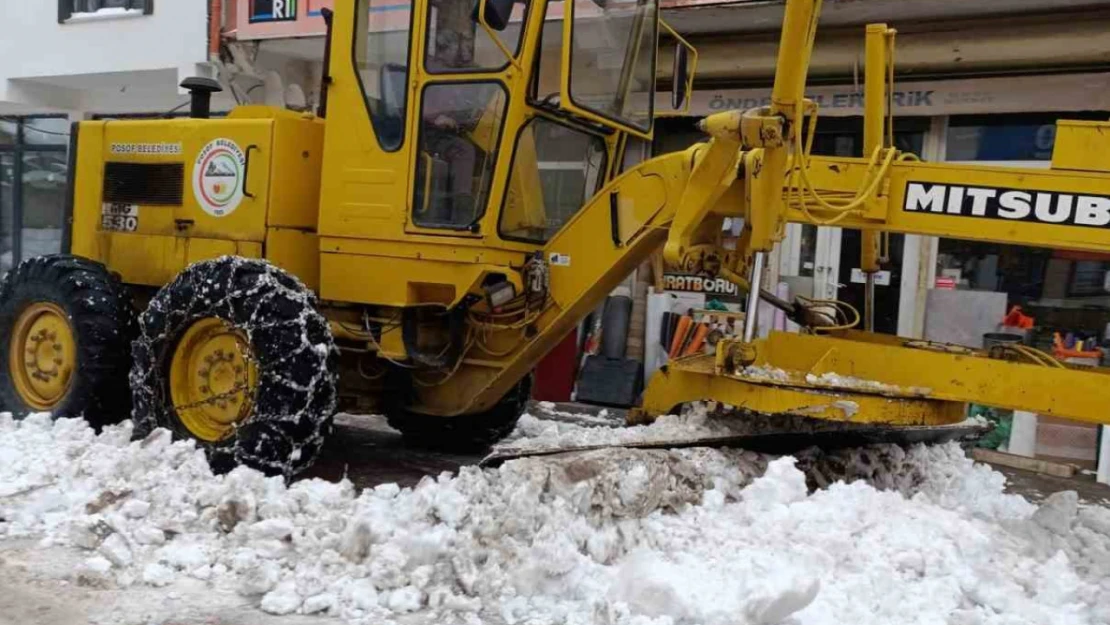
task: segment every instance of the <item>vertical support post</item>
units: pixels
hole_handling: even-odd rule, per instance
[[[1038,419],[1035,413],[1024,411],[1014,411],[1011,431],[1008,443],[1007,450],[1011,454],[1028,457],[1035,457]]]
[[[758,251],[753,254],[752,270],[749,280],[749,289],[745,314],[743,342],[750,343],[754,340],[757,328],[757,323],[762,277],[766,252]]]
[[[1100,448],[1098,454],[1097,477],[1097,481],[1104,484],[1110,485],[1110,426],[1101,425]]]
[[[783,191],[786,181],[788,154],[793,137],[803,129],[797,112],[804,99],[804,92],[819,16],[819,2],[815,0],[787,0],[776,65],[776,71],[769,114],[785,120],[783,145],[763,147],[763,158],[757,168],[758,176],[746,170],[752,190],[749,198],[751,214],[750,223],[752,233],[750,247],[753,252],[771,252],[777,238],[781,238],[786,223]]]
[[[887,59],[889,30],[886,24],[869,24],[866,29],[865,50],[865,74],[864,97],[865,103],[863,153],[864,159],[871,158],[875,151],[883,147],[887,100]],[[881,234],[874,230],[861,230],[861,268],[866,277],[864,300],[864,322],[866,331],[874,331],[875,272],[879,271],[880,243]]]

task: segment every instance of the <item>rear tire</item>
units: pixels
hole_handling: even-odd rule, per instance
[[[231,257],[195,263],[158,292],[140,319],[140,335],[133,348],[134,364],[131,375],[137,432],[144,433],[161,426],[172,431],[177,438],[192,438],[205,450],[215,472],[224,472],[243,464],[272,475],[292,476],[311,465],[331,430],[337,394],[336,385],[337,351],[326,319],[316,309],[316,298],[297,278],[264,261]],[[195,421],[183,420],[174,401],[174,392],[181,393],[179,377],[171,377],[171,367],[180,362],[179,348],[191,327],[211,325],[215,319],[242,340],[243,358],[252,370],[252,387],[243,391],[245,416],[227,426],[226,433],[208,437],[195,430]],[[220,395],[203,401],[220,402]],[[240,386],[233,393],[238,399]]]
[[[126,287],[102,265],[93,261],[71,255],[51,255],[28,259],[6,275],[0,285],[0,405],[18,419],[37,412],[51,412],[55,418],[83,418],[96,427],[118,422],[130,415],[131,405],[126,375],[130,365],[130,344],[136,332],[136,314]],[[72,344],[73,350],[60,349],[64,342]],[[58,339],[57,334],[67,335],[64,340]]]
[[[442,451],[462,453],[472,453],[484,451],[510,434],[524,411],[531,396],[533,376],[529,373],[520,381],[490,410],[476,414],[445,417],[413,413],[400,408],[388,410],[387,419],[390,426],[401,432],[406,443],[415,446]]]

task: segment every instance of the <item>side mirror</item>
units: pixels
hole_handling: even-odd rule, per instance
[[[508,25],[510,20],[513,8],[517,0],[485,0],[484,22],[492,29],[498,31],[504,31]],[[481,23],[479,16],[479,12],[483,3],[479,0],[475,6],[472,18],[475,23]]]
[[[672,108],[676,110],[682,109],[686,102],[689,95],[690,80],[689,67],[689,59],[688,48],[680,42],[675,47],[673,69],[672,75],[673,83],[671,92],[672,96]]]

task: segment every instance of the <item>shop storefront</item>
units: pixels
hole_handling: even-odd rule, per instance
[[[897,82],[894,102],[897,147],[933,161],[987,162],[1001,165],[1048,167],[1057,118],[1092,119],[1110,109],[1110,73]],[[999,247],[914,236],[890,236],[890,259],[876,292],[876,328],[880,331],[925,338],[928,291],[935,287],[936,275],[953,274],[974,253],[990,257],[980,270],[989,272],[999,254],[989,250]],[[796,294],[862,303],[858,232],[793,223],[771,269]],[[862,155],[862,97],[854,85],[812,87],[808,95],[822,106],[814,153],[843,156]],[[681,149],[704,138],[694,127],[697,118],[717,111],[765,105],[769,101],[768,88],[700,90],[692,98],[690,116],[661,120],[653,148],[656,154]],[[1096,275],[1109,269],[1091,259],[1071,260],[1066,268],[1060,252],[1027,249],[1007,253],[1025,264],[1043,257],[1042,267],[1027,269],[1044,274],[1051,256],[1055,272],[1077,272],[1089,294],[1081,305],[1089,311]],[[1019,296],[1018,286],[1009,286],[1007,304],[1057,304],[1059,300],[1080,297],[1074,288],[1070,296],[1051,289],[1046,293],[1031,276],[1020,288],[1037,297]],[[967,282],[965,278],[962,289],[999,288],[998,282]]]
[[[1056,337],[1102,343],[1110,337],[1110,255],[907,235],[890,235],[889,260],[876,286],[876,331],[982,347],[984,334],[997,331],[1002,318],[1016,305],[1036,322],[1026,341],[1052,354]],[[1057,119],[1107,119],[1110,74],[1098,73],[897,83],[894,109],[897,147],[931,161],[963,162],[1027,168],[1050,167]],[[792,223],[770,269],[770,278],[791,294],[840,299],[859,307],[863,297],[859,231]],[[827,155],[860,156],[862,140],[862,99],[852,85],[814,87],[808,95],[823,107],[813,152]],[[693,125],[698,117],[718,111],[766,105],[767,89],[697,91],[692,101],[691,116],[661,121],[653,148],[656,153],[672,152],[704,139]],[[1098,442],[1098,429],[1064,421],[1034,418],[1027,434],[1030,453],[1094,467]]]
[[[30,116],[26,117],[0,117],[0,272],[6,272],[22,259],[61,251],[63,233],[65,196],[68,176],[67,167],[67,152],[69,141],[69,119],[64,116]]]

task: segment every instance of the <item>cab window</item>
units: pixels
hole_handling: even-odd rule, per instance
[[[506,239],[543,243],[550,239],[595,195],[604,181],[606,165],[606,143],[599,137],[537,116],[527,123],[518,137],[514,151],[514,161],[499,225],[500,235]]]
[[[554,106],[571,104],[560,102],[563,43],[562,11],[573,10],[569,75],[569,93],[574,105],[609,119],[646,132],[652,127],[657,36],[657,2],[653,0],[579,0],[572,8],[562,1],[547,3],[547,15],[541,35],[536,75],[531,90],[532,100]]]
[[[429,73],[438,74],[489,71],[499,71],[509,65],[506,56],[479,24],[475,17],[479,0],[430,0],[428,4],[426,53],[425,66]],[[512,16],[505,30],[498,32],[499,38],[511,52],[519,53],[522,29],[525,22],[525,3],[520,3],[513,8]]]
[[[430,84],[423,90],[413,209],[413,223],[423,227],[463,229],[473,227],[485,211],[507,104],[507,94],[500,82],[450,82]]]
[[[393,0],[358,0],[356,10],[356,23],[353,59],[366,105],[379,144],[384,151],[396,151],[403,144],[407,99],[409,36],[411,25],[412,3]]]

